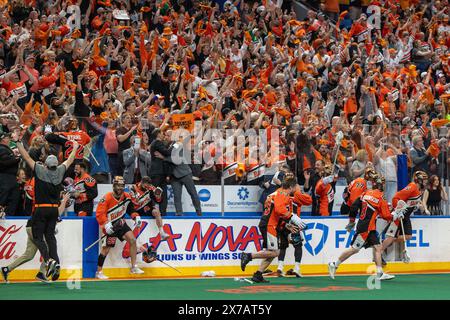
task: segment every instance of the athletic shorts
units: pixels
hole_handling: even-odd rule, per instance
[[[272,235],[272,234],[267,231],[267,227],[263,227],[259,226],[260,232],[263,238],[263,246],[262,244],[263,249],[270,250],[277,250],[279,249],[279,245],[277,237]]]
[[[80,204],[76,203],[74,205],[74,211],[79,217],[81,212],[81,216],[92,216],[94,205],[94,204],[95,203],[91,202],[86,201],[88,202],[78,203]]]
[[[340,214],[343,215],[349,215],[350,211],[350,207],[344,202],[343,202],[340,209]]]
[[[402,235],[412,235],[412,225],[411,220],[408,216],[403,219],[403,224],[404,230],[403,230],[401,225],[400,220],[395,221],[391,222],[387,230],[386,235],[391,237],[395,237],[396,238]]]
[[[126,222],[124,225],[117,231],[111,235],[107,235],[104,239],[103,246],[112,247],[114,247],[116,243],[117,237],[121,241],[125,240],[124,239],[123,237],[127,232],[132,231]]]
[[[153,206],[150,202],[149,205],[147,205],[138,210],[137,211],[137,212],[140,216],[153,217],[153,211],[154,209],[158,209],[159,211],[159,207],[158,204],[154,205]]]
[[[280,249],[287,249],[289,246],[289,242],[288,237],[290,233],[290,231],[285,228],[281,229],[283,230],[277,230],[279,246]]]
[[[353,238],[351,244],[354,249],[358,249],[359,250],[362,248],[367,248],[380,244],[380,242],[377,236],[377,234],[375,230],[371,231],[370,231],[365,239],[364,238],[363,234],[359,233],[356,233]]]

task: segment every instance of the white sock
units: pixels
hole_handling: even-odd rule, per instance
[[[164,232],[162,227],[158,227],[159,231],[160,234]]]
[[[383,275],[383,271],[382,267],[378,267],[378,265],[376,269],[377,269],[377,274],[381,275],[382,273]]]
[[[338,268],[338,266],[343,262],[338,259],[335,263],[336,268]]]
[[[284,267],[284,261],[279,261],[278,264],[278,269],[276,270],[280,270],[283,271]]]
[[[300,263],[299,262],[295,262],[294,271],[298,273],[300,273]]]

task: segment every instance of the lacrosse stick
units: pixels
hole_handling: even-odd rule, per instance
[[[85,147],[89,152],[89,155],[92,156],[92,157],[95,162],[98,167],[99,165],[99,163],[94,155],[91,150],[91,148]]]
[[[250,280],[246,278],[234,278],[234,281],[242,282],[246,282],[252,284],[253,284],[253,281]]]
[[[336,138],[335,140],[337,148],[336,153],[334,158],[333,167],[333,173],[334,171],[336,166],[337,158],[339,153],[339,149],[344,136],[342,132],[343,131],[339,131],[336,136]]]
[[[89,246],[83,250],[85,250],[85,252],[86,252],[98,243],[107,236],[105,235],[107,234],[104,235]]]
[[[112,222],[114,233],[110,234],[109,236],[113,236],[117,230],[116,228],[119,227],[123,226],[126,223],[124,219],[120,219],[113,222]],[[104,235],[93,243],[88,247],[84,250],[87,251],[103,239],[109,234],[104,234]]]
[[[162,263],[172,269],[176,271],[181,274],[183,273],[174,267],[172,266],[171,266],[165,262],[161,260],[157,257],[156,256],[156,260]]]

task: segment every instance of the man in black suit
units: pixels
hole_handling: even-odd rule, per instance
[[[312,201],[311,215],[316,216],[320,215],[318,208],[318,198],[315,193],[316,186],[318,182],[321,178],[320,173],[324,166],[324,162],[321,160],[317,160],[314,168],[309,168],[304,171],[305,182],[304,185],[304,192],[310,192],[313,202]]]
[[[163,191],[161,201],[159,207],[161,215],[166,215],[167,209],[167,179],[171,173],[171,165],[155,155],[158,154],[162,155],[165,157],[170,157],[170,152],[165,141],[165,136],[164,132],[157,128],[152,131],[153,140],[150,147],[150,151],[152,159],[150,169],[150,176],[152,183],[155,187],[161,187]]]
[[[169,156],[164,156],[164,154],[160,152],[155,152],[155,156],[164,161],[170,163],[173,167],[171,180],[174,196],[174,202],[177,216],[183,216],[182,197],[182,190],[184,185],[191,198],[197,214],[198,216],[202,215],[200,200],[194,183],[192,171],[189,165],[191,161],[190,160],[191,155],[187,147],[190,142],[190,135],[184,139],[180,137],[179,141],[171,143],[169,147]],[[166,134],[166,140],[167,142],[171,141],[171,135],[172,131],[168,130]]]

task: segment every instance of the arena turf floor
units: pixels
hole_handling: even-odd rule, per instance
[[[368,290],[367,285],[368,276],[337,276],[334,281],[325,276],[309,276],[302,278],[287,277],[283,278],[269,277],[270,283],[262,284],[253,284],[235,281],[231,278],[173,279],[84,281],[80,281],[80,289],[69,289],[65,280],[47,284],[36,282],[22,282],[0,283],[0,300],[45,300],[49,299],[56,300],[110,300],[114,299],[129,300],[255,300],[261,299],[282,300],[389,300],[393,299],[408,300],[420,299],[427,300],[450,300],[450,274],[400,274],[393,280],[381,282],[381,289]]]

